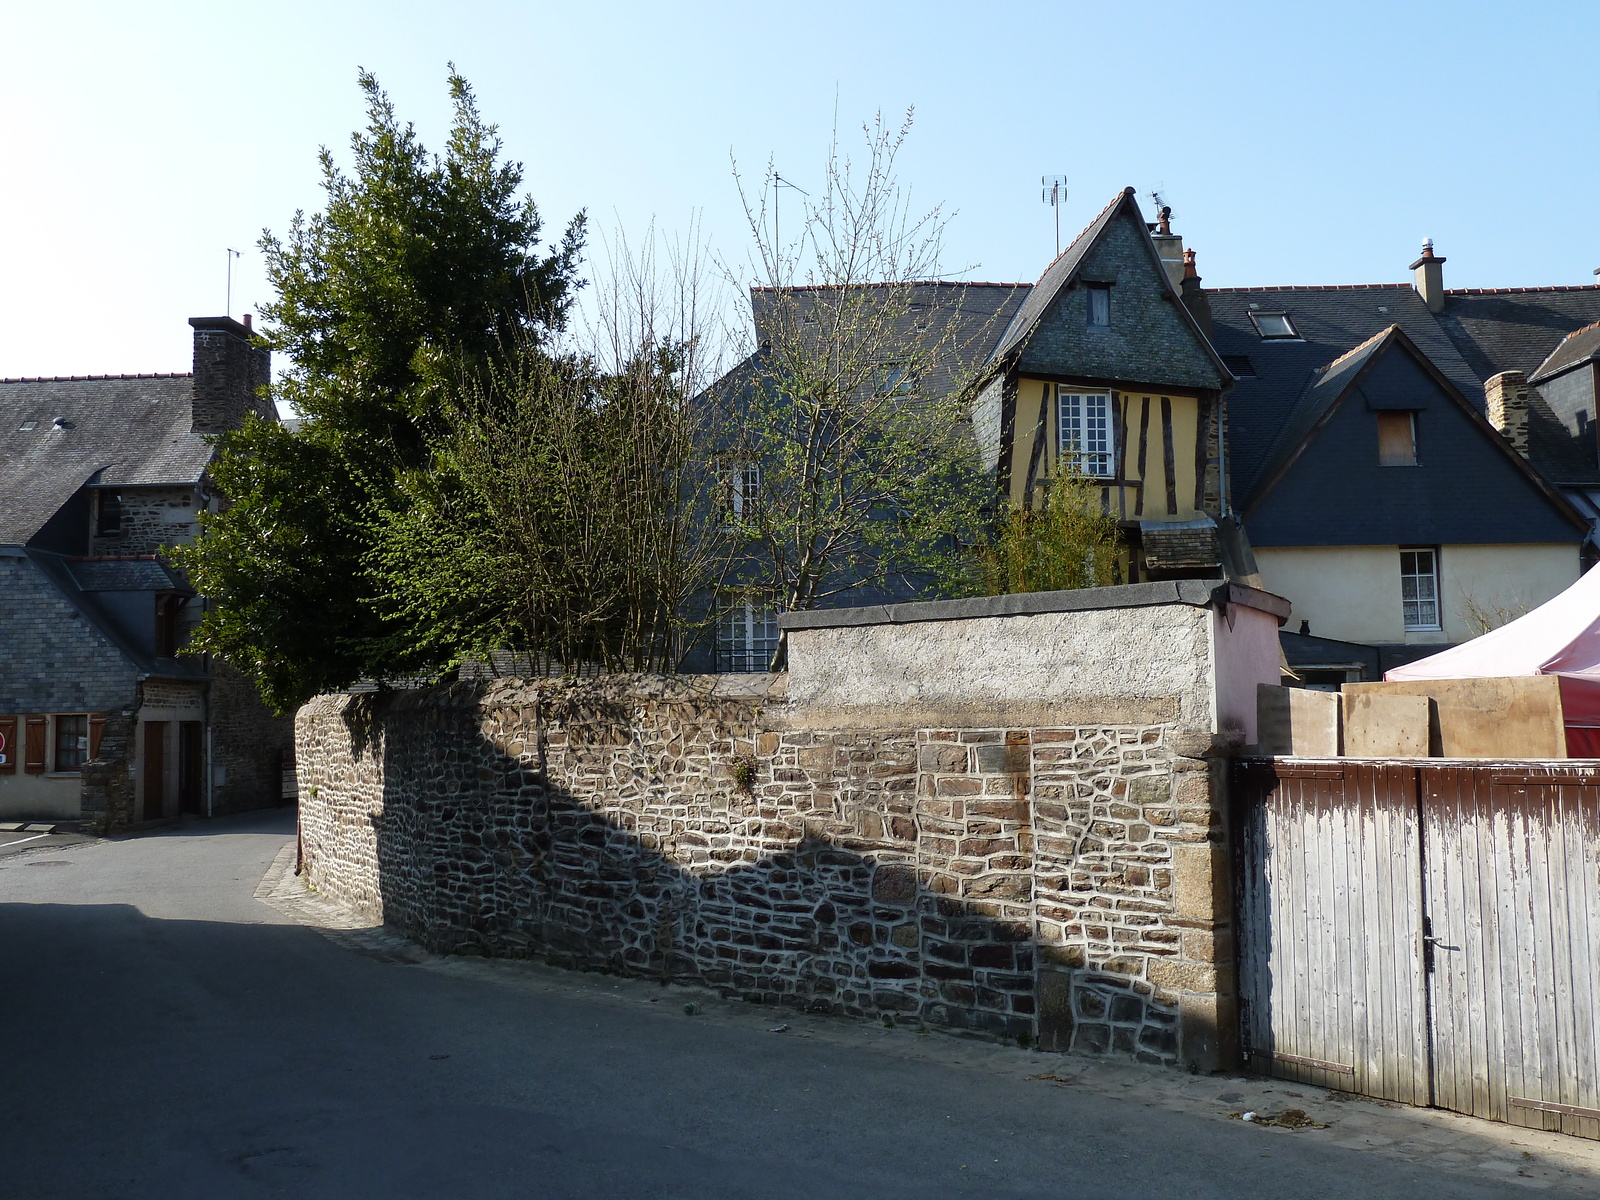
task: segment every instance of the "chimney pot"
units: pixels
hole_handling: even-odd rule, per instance
[[[1430,312],[1437,313],[1443,311],[1445,299],[1441,266],[1447,261],[1444,257],[1436,256],[1431,238],[1423,241],[1422,255],[1410,266],[1414,273],[1414,285]]]
[[[1196,251],[1191,248],[1184,251],[1184,270],[1183,275],[1185,279],[1190,278],[1198,278],[1198,274],[1196,262]]]
[[[250,331],[252,327],[252,314],[245,312],[242,317],[242,324],[247,331]]]

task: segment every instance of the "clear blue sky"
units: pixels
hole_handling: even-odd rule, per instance
[[[730,150],[756,176],[770,154],[784,175],[802,184],[817,178],[837,106],[842,125],[916,105],[917,125],[901,171],[921,201],[954,209],[947,258],[987,280],[1034,279],[1054,252],[1051,216],[1038,197],[1041,173],[1070,178],[1063,232],[1077,232],[1123,185],[1164,190],[1208,286],[1400,281],[1425,235],[1448,257],[1447,286],[1590,284],[1600,263],[1599,4],[1587,3],[935,3],[468,3],[82,4],[7,4],[0,31],[0,375],[188,370],[188,316],[222,312],[226,246],[242,248],[232,300],[235,316],[267,298],[255,242],[264,226],[283,231],[296,207],[318,207],[317,147],[343,151],[362,114],[355,70],[368,66],[435,147],[448,118],[444,63],[452,58],[474,84],[554,232],[580,207],[601,226],[682,228],[697,210],[716,247],[740,255],[745,237],[729,172]]]

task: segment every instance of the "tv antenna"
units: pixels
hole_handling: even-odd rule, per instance
[[[241,257],[241,252],[231,248],[226,248],[227,262],[227,284],[225,304],[225,315],[231,318],[231,279],[232,269],[235,260]]]
[[[1156,228],[1152,231],[1165,236],[1171,233],[1170,223],[1173,214],[1171,209],[1165,200],[1160,190],[1152,190],[1149,194],[1157,216]]]
[[[799,192],[805,196],[810,196],[806,190],[785,179],[774,170],[772,177],[774,189],[774,255],[778,255],[780,246],[779,233],[779,189],[786,187]]]
[[[1047,175],[1041,177],[1042,190],[1042,202],[1054,208],[1055,226],[1056,256],[1060,255],[1060,210],[1067,197],[1067,181],[1065,175]]]

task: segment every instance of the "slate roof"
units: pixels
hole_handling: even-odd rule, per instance
[[[1398,325],[1459,392],[1482,411],[1482,383],[1410,284],[1374,285],[1206,289],[1213,317],[1213,341],[1221,355],[1247,357],[1255,375],[1241,375],[1228,394],[1230,475],[1235,502],[1243,509],[1266,476],[1266,466],[1285,436],[1290,421],[1308,431],[1303,401],[1317,403],[1309,394],[1318,372],[1392,327]],[[1249,315],[1253,311],[1287,313],[1301,337],[1296,340],[1262,339]]]
[[[1097,374],[1094,364],[1114,377],[1150,384],[1175,383],[1181,386],[1221,389],[1231,382],[1231,373],[1173,287],[1138,206],[1133,187],[1124,188],[1049,266],[1032,288],[991,355],[992,364],[1016,355],[1021,369],[1051,373],[1064,367],[1072,374]],[[1115,339],[1093,351],[1078,328],[1068,332],[1049,318],[1058,300],[1081,277],[1090,282],[1120,282],[1117,290],[1128,298],[1113,301],[1114,310],[1125,302],[1133,307],[1114,317],[1105,334]],[[1188,329],[1189,344],[1173,340],[1174,326],[1150,310],[1169,302],[1180,329]],[[1118,233],[1132,229],[1132,240]],[[1140,313],[1145,320],[1128,319]]]
[[[0,544],[26,544],[78,489],[91,481],[103,485],[192,484],[198,482],[211,458],[212,448],[191,426],[192,376],[172,374],[0,380]]]
[[[1543,380],[1555,376],[1600,356],[1600,321],[1570,333],[1564,338],[1530,377],[1530,382],[1537,384]]]
[[[154,555],[91,558],[69,557],[63,561],[80,590],[86,592],[162,591],[181,590],[184,584]]]
[[[1444,309],[1436,319],[1481,381],[1508,369],[1533,374],[1567,334],[1600,320],[1600,286],[1559,286],[1538,288],[1470,289],[1446,290]]]

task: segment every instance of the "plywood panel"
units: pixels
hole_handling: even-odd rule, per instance
[[[1527,759],[1565,759],[1567,755],[1558,677],[1554,675],[1473,679],[1425,680],[1344,684],[1342,691],[1345,696],[1380,695],[1428,697],[1434,703],[1431,750],[1435,756],[1448,758]]]
[[[1344,754],[1349,757],[1370,758],[1424,758],[1429,756],[1429,702],[1426,697],[1396,694],[1352,693],[1347,690],[1342,695]]]

